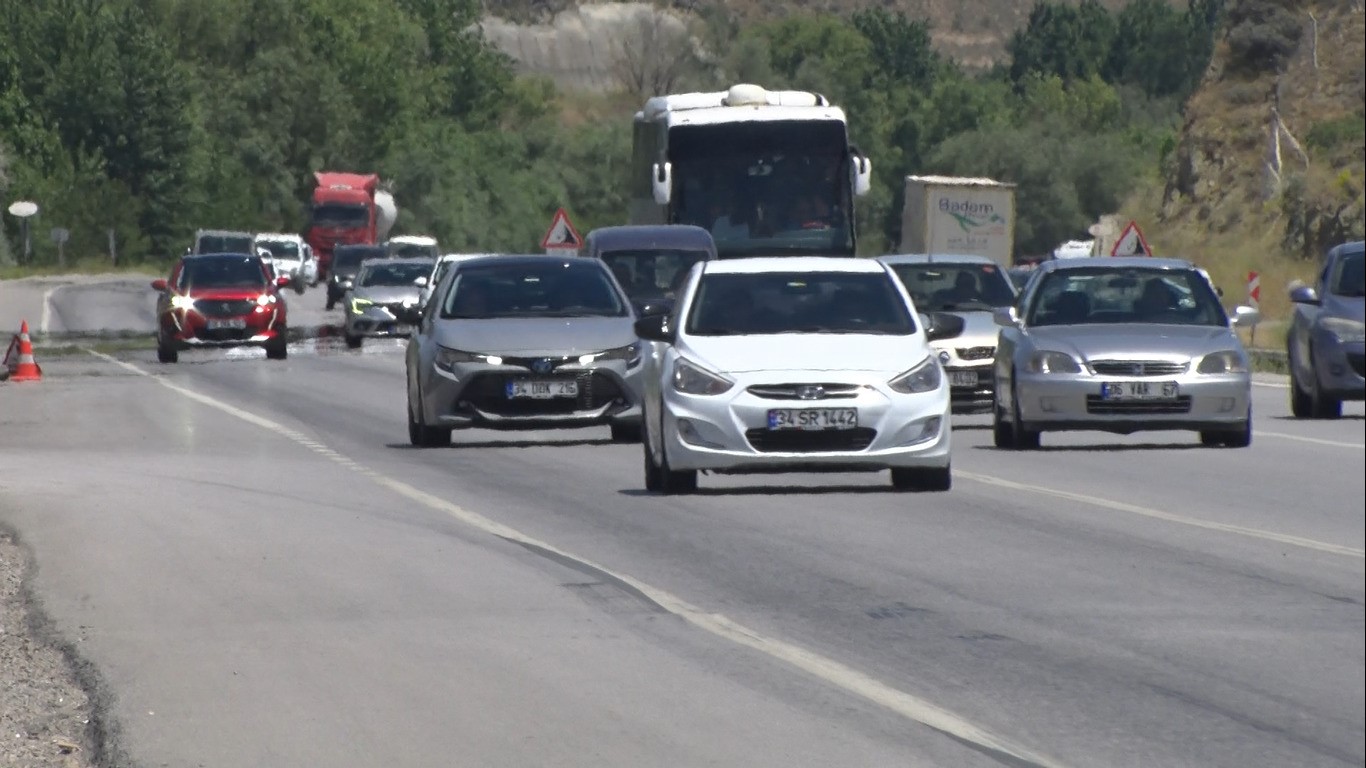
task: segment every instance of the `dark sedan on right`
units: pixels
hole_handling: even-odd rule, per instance
[[[1361,240],[1338,245],[1327,252],[1315,286],[1298,286],[1291,289],[1290,296],[1295,308],[1287,338],[1287,350],[1290,373],[1292,414],[1300,418],[1340,418],[1343,400],[1366,400],[1366,248]]]

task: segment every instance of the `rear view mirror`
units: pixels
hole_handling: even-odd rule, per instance
[[[1018,317],[1013,306],[995,308],[993,312],[993,319],[997,326],[1008,327],[1018,327]]]
[[[426,286],[428,283],[428,276],[419,276],[414,280],[414,284],[420,286]]]
[[[167,291],[168,283],[166,279],[156,279],[151,282],[151,286],[155,291],[162,292]]]
[[[1301,285],[1291,289],[1289,293],[1289,298],[1292,303],[1312,305],[1318,305],[1321,303],[1316,291],[1312,287]]]
[[[850,156],[854,191],[855,196],[865,196],[871,189],[871,161],[861,154],[855,153]]]
[[[673,301],[666,299],[659,299],[639,304],[636,310],[641,318],[662,315],[667,315],[672,312],[674,305]]]
[[[1260,313],[1258,309],[1250,306],[1240,305],[1235,308],[1232,320],[1232,324],[1239,327],[1254,326],[1260,322]]]
[[[948,313],[933,312],[920,314],[921,323],[925,330],[927,340],[932,342],[955,337],[961,334],[965,327],[965,320],[960,316]]]
[[[634,325],[636,335],[641,339],[648,341],[671,343],[675,340],[675,334],[669,326],[669,316],[660,314],[644,317],[637,321]]]
[[[284,287],[289,285],[291,281],[290,277],[286,275],[281,275],[276,278],[275,283],[278,287]]]
[[[672,185],[671,174],[671,162],[655,163],[652,168],[652,174],[651,178],[653,195],[655,202],[660,205],[666,205],[670,202]]]

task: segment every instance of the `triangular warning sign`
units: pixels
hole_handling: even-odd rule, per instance
[[[1152,257],[1153,253],[1136,222],[1131,220],[1113,246],[1111,253],[1113,257],[1134,256]]]
[[[561,208],[556,212],[549,228],[541,241],[541,247],[548,250],[555,249],[577,250],[582,248],[583,244],[582,239],[571,223],[565,210]]]

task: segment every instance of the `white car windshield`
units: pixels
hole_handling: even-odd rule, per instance
[[[362,287],[379,286],[407,286],[414,285],[416,280],[421,277],[427,277],[431,271],[431,265],[419,263],[389,263],[368,266],[364,268],[357,281]]]
[[[1034,326],[1131,323],[1227,326],[1228,319],[1216,295],[1203,275],[1192,269],[1153,269],[1097,267],[1059,270],[1043,276],[1033,295],[1027,317],[1028,324]]]
[[[812,333],[911,335],[917,330],[910,312],[892,277],[885,273],[828,272],[711,273],[702,277],[688,312],[686,327],[689,335],[706,336]]]

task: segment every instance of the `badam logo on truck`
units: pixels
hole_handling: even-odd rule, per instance
[[[938,201],[938,210],[953,217],[965,234],[970,237],[993,236],[1005,235],[1008,221],[995,211],[995,206],[989,203],[982,203],[971,200],[955,200],[948,197],[941,197]]]

